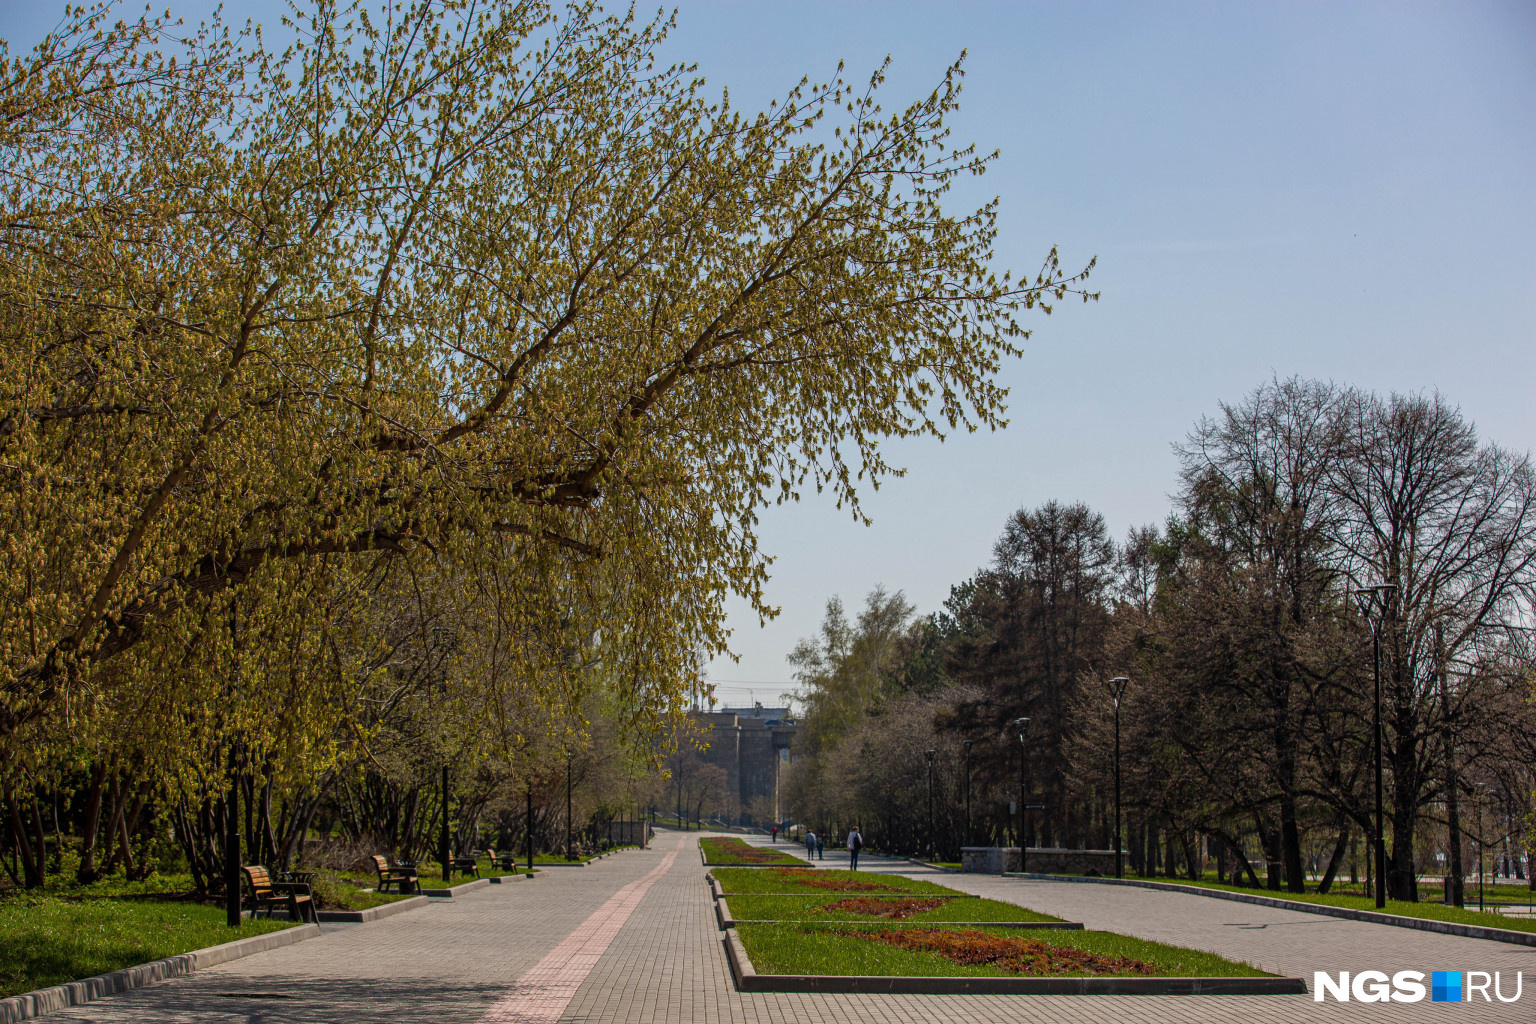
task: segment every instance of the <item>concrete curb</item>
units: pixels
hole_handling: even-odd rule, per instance
[[[1506,943],[1536,947],[1536,933],[1417,918],[1308,903],[1258,895],[1144,880],[1026,873],[1008,873],[1005,877],[1100,884],[1121,885],[1176,892],[1364,922]]]
[[[1299,978],[1180,978],[948,977],[797,975],[759,975],[754,969],[735,929],[727,931],[723,940],[737,991],[750,992],[937,994],[1116,995],[1291,995],[1307,993],[1305,982]]]
[[[535,877],[534,874],[523,872],[521,873],[510,874],[499,876],[495,876],[485,879],[490,885],[507,884],[521,880]]]
[[[930,869],[948,873],[962,873],[959,869],[947,867],[913,858],[906,858],[907,862]]]
[[[114,994],[143,987],[267,950],[286,946],[322,934],[316,924],[304,924],[280,931],[239,940],[0,1000],[0,1024],[13,1024],[72,1006],[81,1005]]]
[[[420,889],[420,895],[433,898],[450,898],[470,892],[490,885],[492,880],[485,878],[478,878],[466,883],[444,889]]]
[[[362,923],[389,917],[426,906],[428,901],[425,897],[420,895],[362,910],[321,910],[317,912],[318,920],[323,923]]]

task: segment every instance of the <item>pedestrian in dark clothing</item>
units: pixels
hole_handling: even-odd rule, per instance
[[[816,856],[818,860],[824,859],[824,838],[819,835],[816,838]]]
[[[860,852],[863,845],[862,837],[856,825],[847,836],[847,847],[850,853],[850,870],[856,871]]]

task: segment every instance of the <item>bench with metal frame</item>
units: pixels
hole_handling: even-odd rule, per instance
[[[311,884],[306,880],[274,881],[264,865],[247,865],[241,869],[251,891],[252,917],[259,916],[264,910],[269,920],[275,908],[282,906],[288,910],[291,919],[297,921],[317,921],[316,907]]]
[[[400,894],[414,893],[419,887],[419,880],[415,864],[411,862],[401,862],[391,865],[387,858],[381,855],[372,856],[378,876],[377,891],[384,894],[392,884]]]

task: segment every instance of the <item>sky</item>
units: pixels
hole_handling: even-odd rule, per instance
[[[1074,269],[1096,256],[1096,304],[1061,303],[1052,317],[1025,316],[1034,336],[998,379],[1010,389],[1010,423],[1004,431],[889,444],[888,459],[909,472],[865,497],[866,527],[816,495],[762,515],[762,544],[775,558],[766,597],[782,611],[763,628],[743,602],[730,604],[735,660],[717,659],[708,670],[724,703],[775,702],[793,680],[785,654],[816,629],[831,595],[855,609],[874,585],[902,591],[923,614],[939,609],[952,587],[984,565],[1009,514],[1050,500],[1083,501],[1103,514],[1113,535],[1168,516],[1178,467],[1171,447],[1199,420],[1275,376],[1303,375],[1383,391],[1442,391],[1495,443],[1530,451],[1536,424],[1536,3],[995,3],[748,2],[682,2],[665,56],[696,63],[712,88],[728,87],[734,106],[757,110],[807,76],[824,81],[843,60],[850,79],[863,80],[889,55],[888,110],[927,94],[964,50],[966,84],[953,139],[1002,152],[990,172],[951,193],[955,211],[1001,197],[996,266],[1033,274],[1053,243]],[[27,47],[56,21],[63,4],[0,0],[0,37]],[[229,13],[275,22],[277,3],[228,3]],[[170,2],[195,17],[209,5]]]

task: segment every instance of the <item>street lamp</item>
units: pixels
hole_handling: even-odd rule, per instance
[[[1373,727],[1375,810],[1375,831],[1373,857],[1376,869],[1375,906],[1379,909],[1386,907],[1386,859],[1384,835],[1383,730],[1379,638],[1379,630],[1375,615],[1384,617],[1392,595],[1397,588],[1390,583],[1375,586],[1360,588],[1353,591],[1356,602],[1371,631],[1373,642],[1373,674],[1374,682]]]
[[[572,786],[571,782],[572,772],[571,752],[568,748],[565,752],[567,783],[566,847],[566,861],[572,861],[576,859],[572,848]]]
[[[1024,827],[1026,802],[1026,742],[1027,728],[1030,721],[1030,717],[1020,717],[1013,720],[1011,724],[1020,741],[1019,773],[1018,835],[1020,854],[1020,874],[1025,873],[1027,857],[1027,844]]]
[[[1115,878],[1123,878],[1122,827],[1121,741],[1120,734],[1120,704],[1123,693],[1130,680],[1126,676],[1111,678],[1108,683],[1114,711],[1114,784],[1115,818],[1114,830],[1115,838]]]
[[[530,778],[526,782],[525,794],[526,798],[526,839],[527,873],[531,876],[534,870],[533,864],[534,860],[534,817],[530,774]]]
[[[441,767],[441,794],[442,814],[440,834],[440,860],[444,882],[451,881],[452,865],[450,843],[449,812],[449,769],[446,760]]]
[[[934,777],[934,763],[937,752],[935,749],[926,749],[925,755],[927,762],[928,802],[928,831],[930,860],[936,860],[936,840],[934,820],[934,804],[933,799]]]
[[[1488,783],[1479,781],[1473,783],[1477,796],[1478,885],[1479,912],[1485,912],[1484,871],[1484,828],[1483,805]]]
[[[965,816],[964,836],[966,845],[972,845],[971,785],[970,762],[970,755],[973,741],[968,739],[963,742],[963,760]]]

